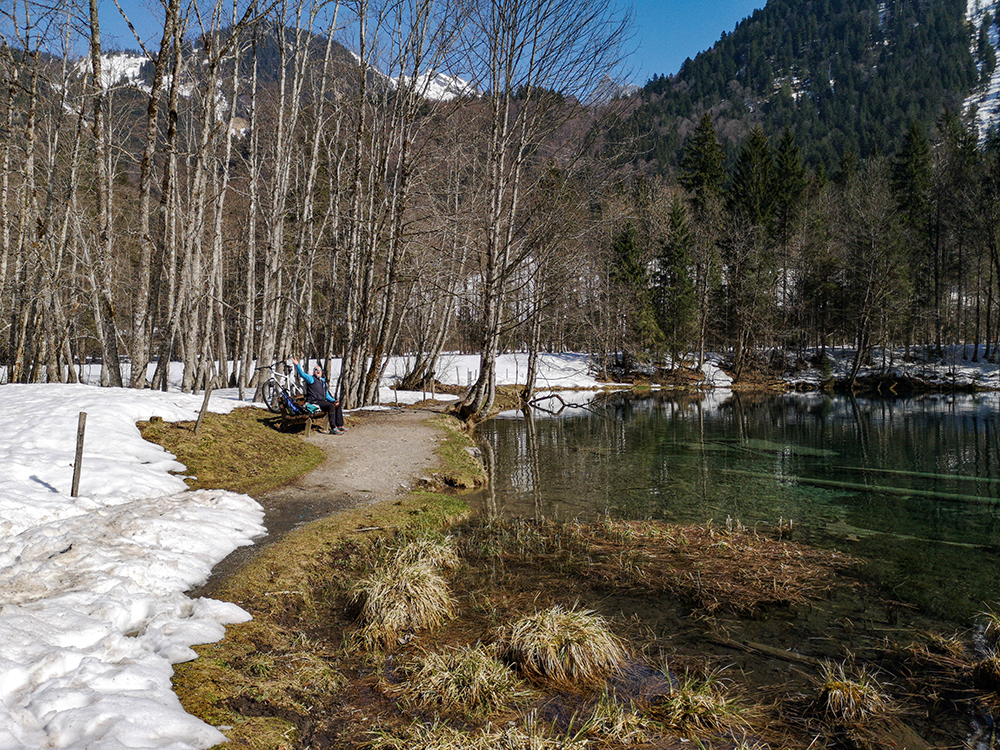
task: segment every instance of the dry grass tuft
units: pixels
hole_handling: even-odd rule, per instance
[[[820,688],[821,692],[819,701],[824,713],[838,723],[858,724],[885,719],[893,712],[891,700],[874,675],[863,667],[854,668],[852,675],[843,664],[827,662],[823,664]]]
[[[751,711],[739,698],[728,690],[723,680],[715,673],[702,678],[690,673],[683,673],[677,679],[677,685],[666,695],[650,706],[649,712],[652,717],[674,730],[684,732],[700,731],[745,730],[749,728],[748,715]]]
[[[627,652],[624,644],[608,627],[604,619],[591,611],[573,609],[567,610],[558,605],[549,609],[524,618],[513,625],[500,628],[496,636],[502,657],[514,663],[523,674],[568,685],[594,683],[617,671]]]
[[[477,645],[451,648],[441,653],[427,654],[417,668],[411,670],[403,684],[394,688],[392,692],[409,705],[470,718],[480,718],[511,708],[514,704],[535,695],[528,690],[510,667],[497,660],[493,647]]]
[[[424,537],[411,542],[398,550],[395,557],[395,562],[399,564],[408,564],[423,561],[438,569],[450,571],[457,569],[461,562],[453,538],[449,536],[439,540],[428,537]]]
[[[415,562],[393,563],[377,568],[371,575],[356,584],[352,591],[352,599],[359,612],[359,619],[363,625],[361,636],[366,644],[387,646],[413,631],[437,626],[453,616],[456,610],[456,604],[446,581],[429,561],[419,560]]]
[[[416,722],[403,729],[377,729],[371,733],[371,738],[364,746],[370,750],[586,750],[588,742],[569,736],[553,737],[536,723],[535,716],[530,715],[524,726],[510,724],[496,730],[489,728],[475,732],[454,728],[440,722],[429,725],[422,722]]]
[[[605,690],[600,695],[594,707],[592,715],[582,729],[582,733],[588,737],[600,742],[609,742],[622,745],[644,744],[651,740],[655,732],[650,720],[641,715],[632,701],[624,702]]]

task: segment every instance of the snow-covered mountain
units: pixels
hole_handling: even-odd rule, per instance
[[[996,65],[988,81],[978,87],[965,101],[966,110],[969,111],[976,106],[976,118],[980,139],[984,138],[990,129],[1000,125],[1000,65]],[[1000,32],[997,25],[997,19],[1000,12],[1000,4],[993,0],[986,2],[979,0],[967,0],[966,16],[972,28],[979,29],[988,13],[993,22],[988,25],[988,35],[989,43],[995,51],[1000,47]],[[981,60],[979,66],[981,71],[983,64]]]
[[[403,76],[392,78],[379,74],[393,88],[412,84],[420,95],[429,100],[436,101],[449,101],[462,96],[476,96],[476,90],[470,83],[461,78],[435,72],[431,72],[415,77]],[[145,64],[151,62],[149,58],[131,53],[111,53],[102,56],[102,81],[105,88],[112,88],[120,86],[130,86],[148,94],[151,88],[142,75],[142,69]],[[77,75],[82,76],[90,71],[90,59],[83,59],[76,66]]]
[[[394,87],[399,87],[403,85],[413,85],[416,91],[426,99],[434,101],[450,101],[459,97],[477,95],[476,90],[470,83],[459,77],[454,77],[439,73],[430,72],[414,77],[402,76],[390,80]]]
[[[142,81],[142,66],[151,60],[147,57],[130,53],[110,53],[101,56],[101,63],[102,71],[101,75],[103,87],[107,89],[120,85],[131,85],[148,93],[150,87]],[[81,77],[91,72],[91,62],[89,58],[84,58],[77,63],[75,70],[76,74]]]

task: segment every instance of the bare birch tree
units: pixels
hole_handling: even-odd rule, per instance
[[[102,350],[102,376],[111,387],[123,386],[119,351],[117,314],[113,290],[114,275],[112,259],[115,239],[113,221],[113,146],[109,124],[107,83],[103,68],[98,0],[89,0],[90,22],[90,55],[92,79],[92,129],[96,171],[95,178],[96,221],[92,253],[90,258],[91,276],[96,307],[99,311],[101,320],[99,333]]]
[[[629,15],[600,0],[497,0],[475,4],[467,29],[472,37],[467,40],[468,67],[489,108],[483,174],[487,204],[478,254],[482,277],[478,305],[482,323],[479,376],[459,406],[459,414],[465,418],[480,418],[492,409],[496,386],[496,362],[503,326],[503,302],[513,270],[520,261],[519,248],[524,198],[529,189],[528,180],[541,172],[531,161],[539,155],[538,145],[576,114],[566,100],[584,101],[595,93],[602,78],[615,72],[630,25]],[[565,151],[581,147],[580,141],[564,142]]]
[[[409,0],[380,4],[362,0],[355,6],[360,62],[357,69],[358,106],[353,145],[355,153],[348,190],[348,204],[343,235],[345,248],[345,345],[339,390],[345,409],[373,402],[400,325],[400,274],[409,246],[406,233],[418,134],[429,118],[417,117],[424,100],[427,76],[443,61],[450,47],[459,9],[448,0]],[[372,71],[383,71],[383,77],[376,78]]]

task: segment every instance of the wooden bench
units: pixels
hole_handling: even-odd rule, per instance
[[[283,402],[280,406],[281,413],[279,430],[283,432],[290,426],[297,424],[304,423],[304,436],[310,437],[314,421],[320,421],[327,419],[327,415],[321,411],[313,413],[291,413]],[[303,396],[298,396],[296,400],[297,405],[304,408],[305,400]]]

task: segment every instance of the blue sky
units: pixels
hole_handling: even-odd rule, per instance
[[[719,39],[723,32],[731,32],[740,21],[752,14],[754,10],[765,6],[765,0],[636,0],[633,4],[635,15],[635,50],[632,56],[633,70],[630,82],[642,84],[655,74],[675,74],[685,59],[709,48]]]
[[[635,33],[631,47],[629,83],[643,84],[655,74],[669,75],[677,72],[686,57],[693,57],[716,42],[723,32],[731,32],[740,21],[765,4],[765,0],[634,0],[633,5],[635,16]],[[135,44],[111,0],[101,0],[102,21],[106,47],[136,48]],[[120,0],[143,37],[153,36],[152,14],[146,8],[159,6],[158,0]]]

